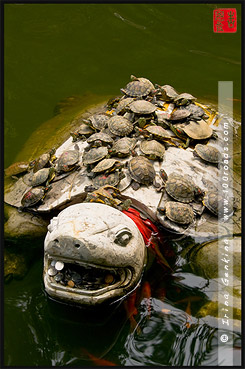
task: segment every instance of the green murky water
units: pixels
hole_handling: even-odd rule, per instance
[[[172,85],[180,92],[189,92],[204,102],[217,102],[218,81],[234,81],[234,112],[240,115],[241,63],[241,36],[240,31],[241,17],[240,6],[232,4],[130,4],[6,4],[5,9],[5,83],[4,160],[5,166],[11,164],[32,132],[43,122],[51,118],[56,104],[67,96],[93,94],[104,96],[119,94],[120,88],[125,86],[131,74],[148,78],[155,83]],[[175,306],[177,311],[171,313],[171,320],[162,311],[160,293],[155,293],[151,320],[146,318],[144,304],[140,304],[138,319],[142,330],[141,335],[133,334],[122,309],[108,315],[106,320],[97,315],[88,317],[86,312],[73,309],[50,301],[44,293],[42,281],[42,249],[38,248],[25,279],[8,283],[5,288],[5,365],[25,366],[66,365],[71,366],[96,365],[89,358],[84,349],[98,357],[103,357],[119,365],[215,365],[217,358],[217,333],[211,326],[205,325],[187,330],[184,323],[186,303]],[[205,281],[192,275],[188,280],[190,270],[181,267],[181,262],[179,268],[182,277],[187,283],[169,280],[164,309],[172,310],[173,302],[190,295],[196,295]],[[218,7],[236,7],[238,14],[238,32],[233,34],[214,34],[212,27],[213,9]],[[159,278],[160,271],[156,270],[146,278],[152,280],[154,294],[154,278]],[[198,310],[198,302],[192,302],[192,313]],[[158,288],[166,289],[166,282],[162,281]]]

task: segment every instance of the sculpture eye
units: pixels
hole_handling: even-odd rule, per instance
[[[128,244],[132,237],[132,233],[127,229],[123,229],[119,231],[118,231],[115,238],[114,242],[119,245],[124,247]]]

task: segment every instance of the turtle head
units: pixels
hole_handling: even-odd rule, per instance
[[[165,170],[164,169],[160,169],[159,173],[161,178],[164,182],[165,184],[168,178],[168,176]]]
[[[203,198],[205,194],[205,193],[200,187],[196,186],[194,188],[194,194],[196,198],[201,198],[199,197]]]
[[[166,211],[166,207],[165,206],[163,207],[158,207],[157,210],[160,214],[160,215],[164,215]]]
[[[33,169],[35,165],[36,161],[36,159],[35,159],[31,161],[30,162],[28,168],[29,169]]]

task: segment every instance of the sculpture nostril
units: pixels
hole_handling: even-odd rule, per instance
[[[77,244],[77,243],[73,245],[77,248],[81,247],[80,246],[80,244]]]

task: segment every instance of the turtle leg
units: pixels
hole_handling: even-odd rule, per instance
[[[131,183],[132,188],[135,190],[135,191],[139,189],[140,188],[140,184],[138,182],[134,181]]]

